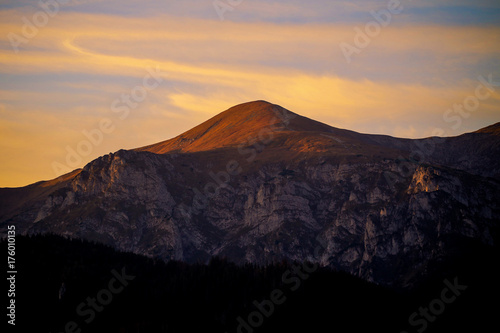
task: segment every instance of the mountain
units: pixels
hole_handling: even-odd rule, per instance
[[[172,139],[148,146],[136,149],[134,151],[145,151],[158,154],[175,153],[202,152],[224,149],[239,148],[239,152],[244,155],[249,153],[244,148],[250,147],[255,143],[255,148],[266,146],[265,150],[285,154],[287,158],[299,157],[300,153],[318,153],[332,155],[352,155],[354,151],[360,152],[364,151],[368,153],[368,149],[381,149],[368,136],[345,130],[334,128],[322,123],[301,116],[276,105],[263,101],[256,101],[235,106],[221,113],[190,130]],[[263,156],[269,156],[269,152]]]
[[[4,231],[12,223],[21,234],[51,233],[104,243],[117,249],[166,260],[174,259],[189,262],[206,262],[214,255],[238,263],[250,262],[260,264],[290,260],[315,262],[327,267],[345,271],[369,281],[394,287],[409,288],[436,272],[443,272],[464,253],[487,253],[499,245],[500,145],[499,124],[456,137],[413,140],[366,134],[340,129],[300,116],[281,107],[264,101],[256,101],[233,107],[173,139],[132,150],[122,150],[98,158],[81,169],[52,181],[35,183],[26,187],[0,189],[0,230]]]

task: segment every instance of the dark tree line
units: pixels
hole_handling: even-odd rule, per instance
[[[214,258],[207,264],[188,264],[175,261],[167,262],[116,251],[104,245],[52,235],[18,236],[16,240],[16,258],[18,270],[16,292],[16,328],[20,331],[59,332],[186,332],[403,332],[413,333],[424,326],[411,326],[407,320],[410,315],[439,297],[444,286],[442,276],[430,280],[413,292],[399,292],[372,284],[344,273],[321,268],[309,274],[302,264],[284,262],[265,266],[247,265],[239,266],[220,258]],[[457,260],[447,274],[453,271],[468,288],[433,321],[428,323],[424,332],[460,332],[467,328],[471,331],[493,322],[498,309],[487,303],[493,297],[494,304],[498,304],[498,256],[483,256],[479,259],[473,255]],[[131,280],[121,281],[116,277],[124,272]],[[5,238],[1,248],[7,249]],[[99,304],[99,295],[105,304]],[[91,298],[97,299],[93,307]]]

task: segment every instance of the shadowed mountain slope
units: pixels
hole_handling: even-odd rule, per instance
[[[173,259],[189,262],[203,262],[216,255],[238,263],[249,262],[263,264],[284,260],[315,261],[324,266],[348,272],[369,281],[391,286],[410,287],[436,270],[440,270],[458,254],[477,248],[485,249],[498,247],[500,215],[499,148],[498,123],[475,132],[451,138],[401,139],[388,136],[363,134],[337,128],[303,117],[271,103],[257,101],[236,106],[172,139],[133,150],[123,150],[100,157],[84,167],[58,179],[15,189],[0,189],[0,231],[13,223],[20,234],[51,233],[105,243],[117,249],[168,260]]]

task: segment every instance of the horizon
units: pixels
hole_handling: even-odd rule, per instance
[[[61,177],[66,176],[75,172],[82,169],[85,166],[82,166],[59,175],[53,178],[49,179],[44,179],[38,180],[32,183],[27,184],[20,186],[0,186],[0,188],[19,188],[29,186],[37,183],[54,181]],[[262,102],[272,105],[283,106],[263,100],[256,100],[239,104],[222,111],[212,117],[206,119],[199,124],[198,125],[202,124],[223,113],[233,108],[244,105],[253,103]],[[153,145],[158,144],[162,142],[169,141],[187,132],[187,131],[177,134],[172,137],[140,147],[136,147],[129,149],[124,150],[134,150],[147,147]],[[457,135],[458,136],[469,133],[472,133],[485,128],[500,124],[500,121],[481,128],[471,132],[468,132]],[[431,138],[433,136],[428,136],[430,137],[414,138],[415,139],[400,137],[394,137],[400,139],[407,139],[414,140]],[[386,136],[388,135],[382,134],[365,133],[359,132],[355,132],[357,133],[367,135],[379,135]],[[119,149],[105,154],[97,157],[101,157],[109,154],[113,154],[124,148]],[[287,111],[294,113],[300,116],[303,116],[290,110],[285,107]],[[442,138],[451,138],[457,136],[442,136]],[[336,128],[326,123],[319,122],[333,128]],[[307,117],[306,118],[317,122],[317,120]],[[349,130],[348,128],[343,130]]]
[[[265,100],[305,117],[336,127],[367,134],[376,134],[415,139],[438,135],[446,138],[475,131],[500,122],[500,2],[491,0],[430,1],[332,1],[320,0],[309,3],[294,1],[237,1],[230,5],[226,1],[198,0],[161,2],[155,1],[78,0],[16,1],[10,0],[0,5],[1,55],[0,105],[1,145],[0,187],[19,187],[58,177],[56,165],[63,164],[68,148],[75,150],[97,128],[103,133],[102,140],[88,148],[76,169],[109,152],[140,147],[173,138],[231,107],[250,101]]]

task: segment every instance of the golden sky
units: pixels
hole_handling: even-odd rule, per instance
[[[309,6],[297,1],[244,1],[219,16],[212,0],[171,1],[92,1],[50,0],[53,6],[43,9],[37,1],[23,0],[0,5],[0,187],[22,186],[40,180],[52,179],[109,152],[151,144],[173,137],[234,105],[253,100],[267,100],[307,117],[338,127],[363,132],[415,138],[441,133],[448,136],[476,130],[500,120],[500,7],[497,1],[423,1],[418,4],[402,1],[397,14],[392,14],[386,25],[377,24],[370,11],[387,13],[388,1],[312,1]],[[363,31],[370,22],[373,28],[367,42],[356,44],[357,31]],[[104,125],[102,136],[95,136],[91,148],[80,144]],[[482,97],[477,105],[467,106],[471,111],[455,108],[473,100],[478,92]],[[67,161],[68,149],[86,151],[77,159]],[[357,51],[347,59],[341,45],[356,47]],[[494,82],[486,88],[480,78]]]

